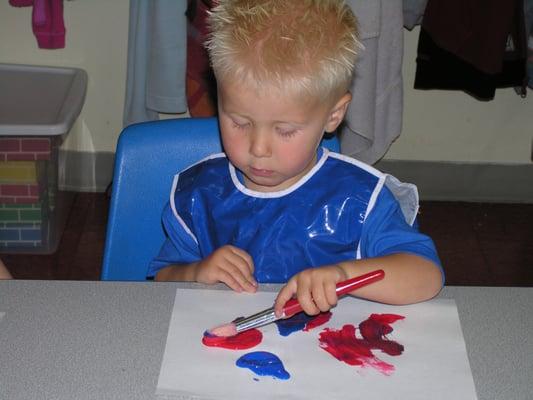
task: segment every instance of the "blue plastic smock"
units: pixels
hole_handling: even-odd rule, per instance
[[[320,148],[316,165],[294,185],[280,192],[256,192],[245,187],[236,170],[223,153],[214,155],[190,167],[176,175],[168,205],[163,213],[163,223],[168,236],[159,255],[151,264],[148,276],[152,276],[161,268],[170,264],[190,263],[204,258],[221,246],[230,244],[249,252],[254,262],[254,275],[258,282],[282,283],[303,269],[336,263],[341,261],[387,254],[387,248],[419,254],[439,262],[430,239],[419,233],[411,226],[417,209],[417,196],[410,187],[393,180],[403,197],[410,200],[402,208],[385,186],[388,176],[364,164],[345,156]],[[368,225],[368,219],[377,204],[385,213],[386,223],[372,223],[376,229],[386,229],[386,235],[379,235]]]

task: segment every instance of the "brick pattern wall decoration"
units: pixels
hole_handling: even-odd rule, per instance
[[[0,246],[9,248],[18,247],[33,247],[40,246],[43,241],[43,227],[42,208],[40,204],[0,204]]]
[[[5,137],[0,139],[0,249],[21,248],[33,248],[46,245],[50,228],[50,206],[55,196],[55,188],[50,187],[49,176],[49,170],[53,161],[52,153],[53,145],[51,138],[36,138],[32,137],[24,138]]]
[[[0,138],[0,161],[27,161],[50,160],[52,143],[50,138],[18,138],[7,137],[3,138]]]

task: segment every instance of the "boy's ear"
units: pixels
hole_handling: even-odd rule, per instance
[[[332,108],[325,127],[325,132],[333,132],[340,124],[344,118],[345,115],[350,102],[352,98],[351,93],[347,92],[338,100]]]

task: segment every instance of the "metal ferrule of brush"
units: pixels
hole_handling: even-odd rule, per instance
[[[270,323],[278,319],[275,315],[274,308],[270,308],[250,316],[243,319],[239,319],[235,321],[235,326],[238,333],[245,330],[259,327]]]

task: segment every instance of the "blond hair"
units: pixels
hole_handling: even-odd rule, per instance
[[[210,30],[206,45],[217,80],[234,79],[256,85],[257,89],[273,86],[278,89],[299,95],[304,94],[329,98],[344,94],[348,89],[354,72],[357,55],[361,45],[358,39],[358,26],[356,18],[348,6],[341,0],[220,0],[207,19]]]

